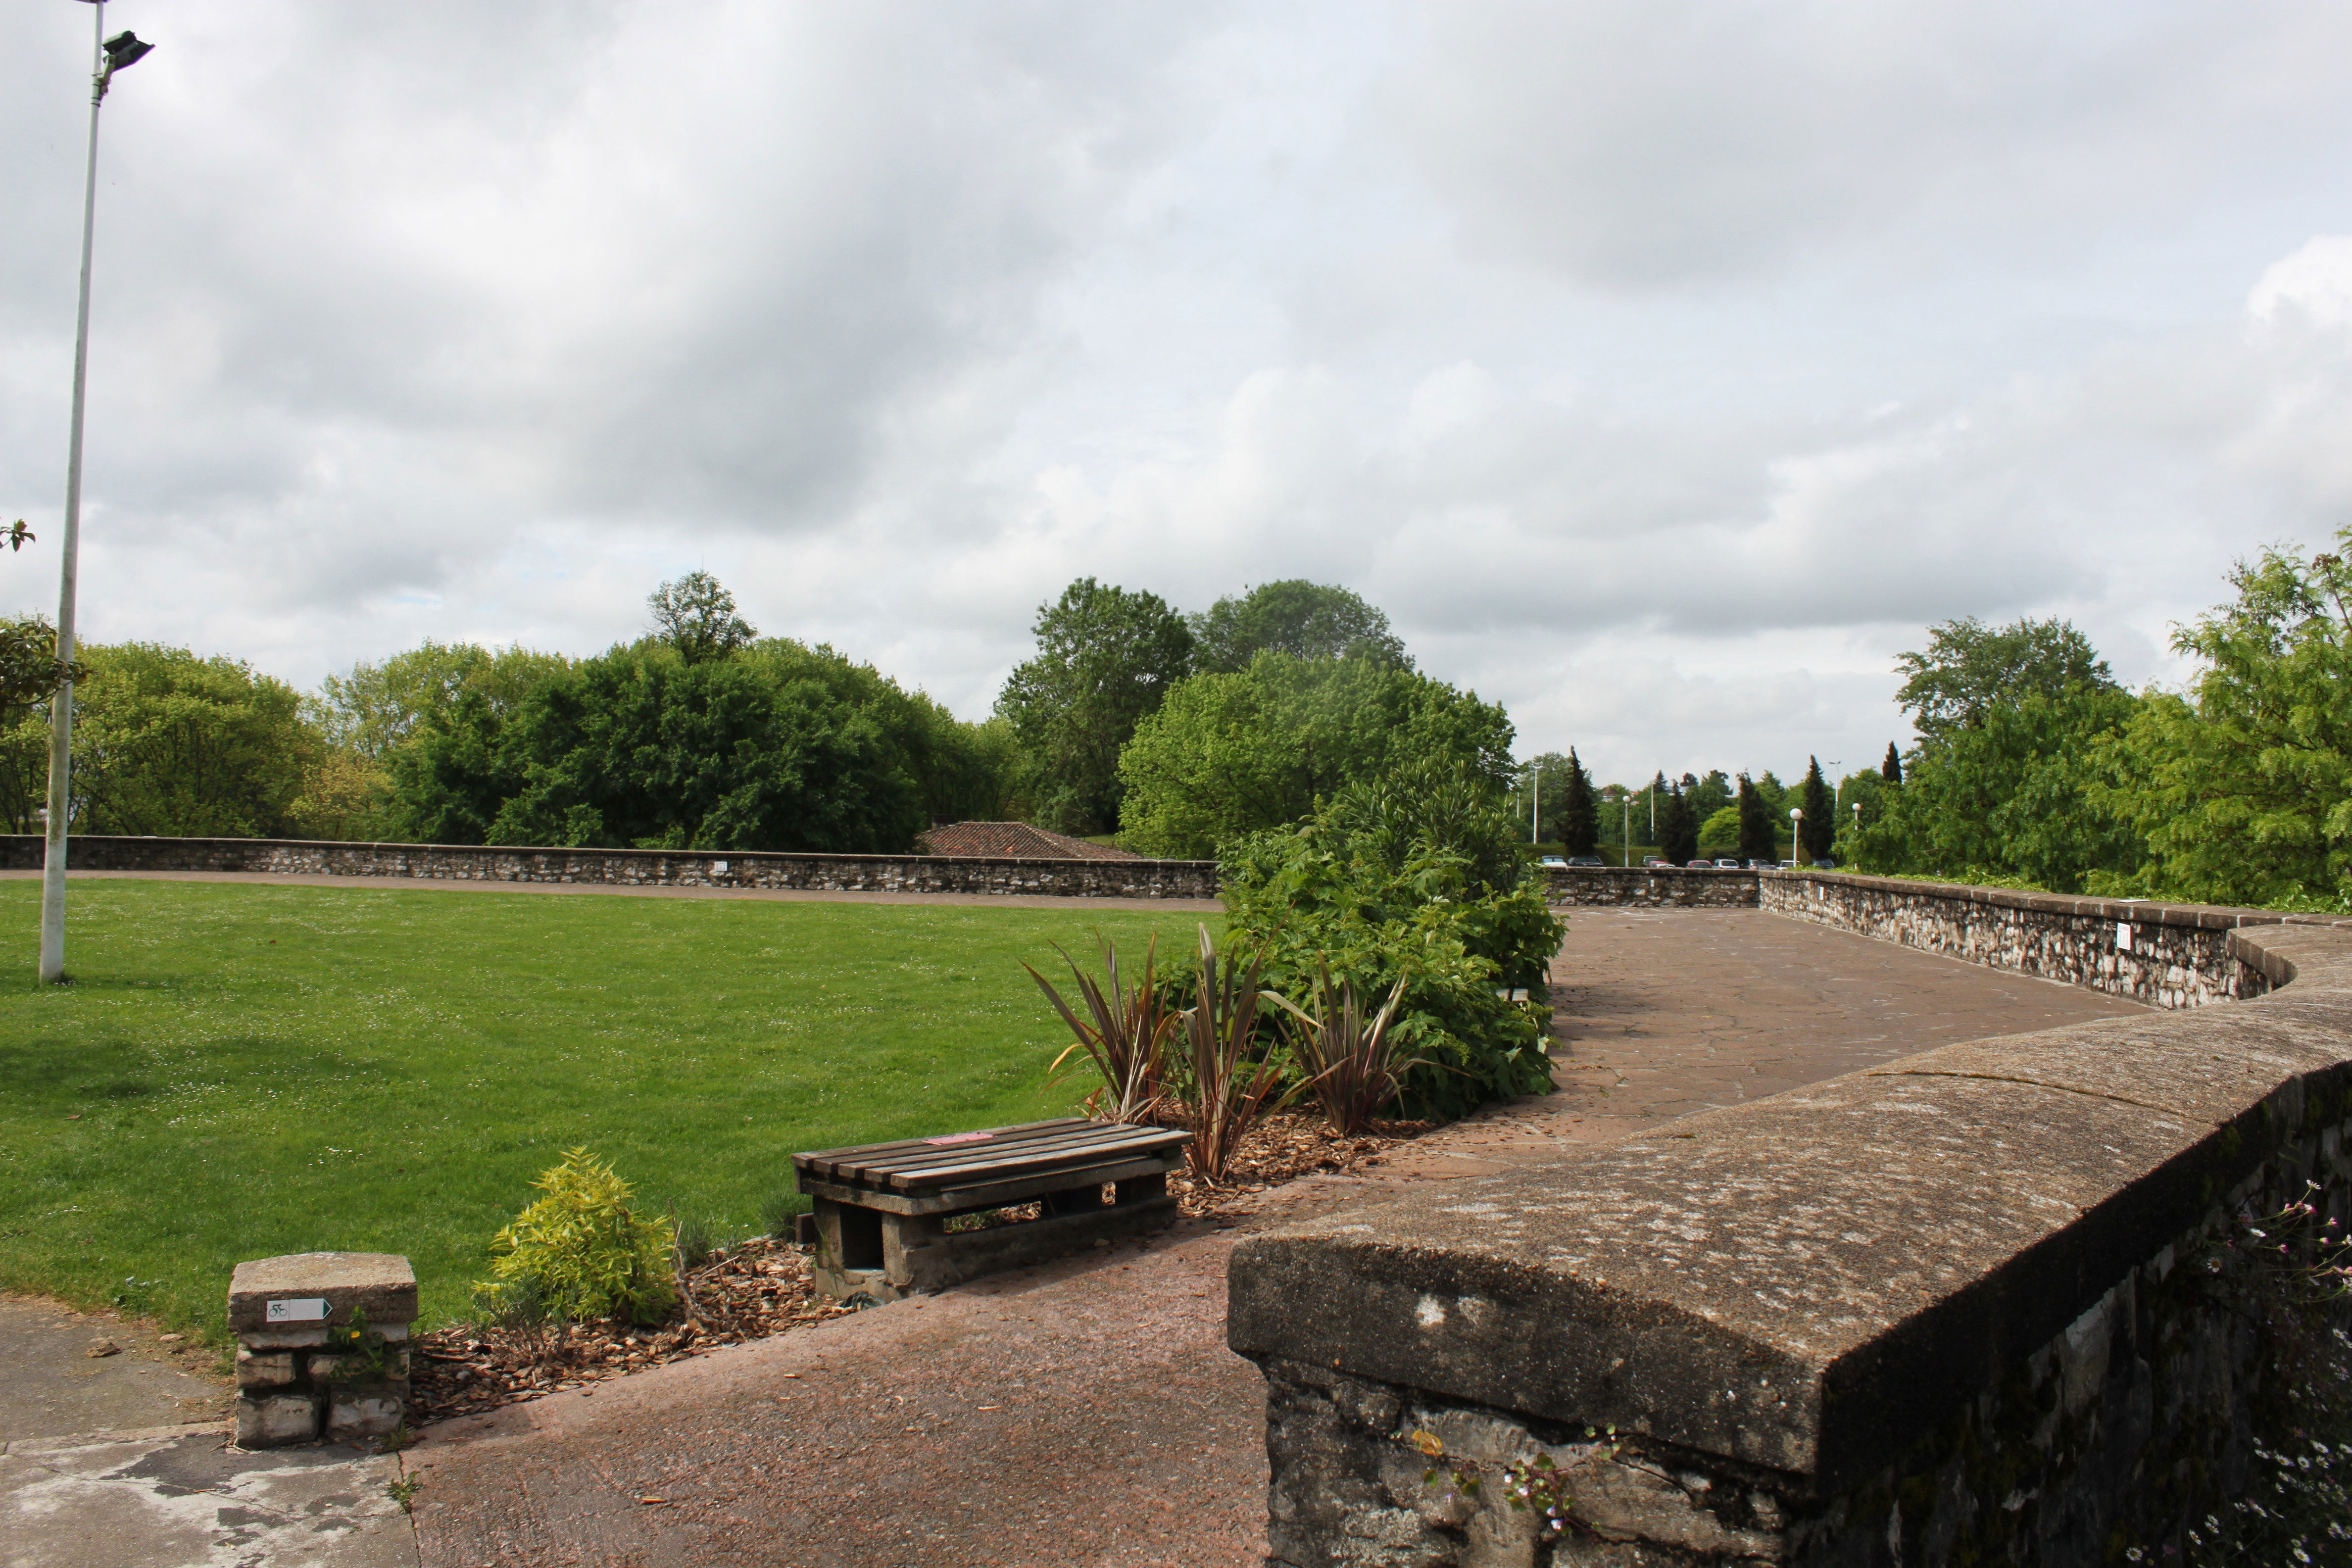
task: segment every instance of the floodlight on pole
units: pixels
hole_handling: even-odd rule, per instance
[[[55,652],[62,671],[69,669],[74,650],[79,541],[100,109],[113,74],[141,59],[154,47],[128,30],[109,40],[105,36],[104,0],[82,0],[94,7],[92,81],[69,434],[68,468],[61,556],[59,607]],[[51,749],[45,825],[45,849],[38,978],[44,984],[64,980],[64,905],[70,792],[72,682],[64,678],[51,700]]]

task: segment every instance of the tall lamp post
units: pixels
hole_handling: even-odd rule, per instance
[[[1791,866],[1801,863],[1802,858],[1801,836],[1803,813],[1801,807],[1791,807],[1789,811],[1791,826],[1792,841],[1791,849]]]
[[[56,651],[61,668],[69,667],[74,649],[79,534],[100,108],[114,73],[142,59],[152,47],[128,30],[109,40],[104,35],[104,0],[83,0],[94,6],[93,71],[69,436],[69,449]],[[73,685],[65,679],[51,701],[51,746],[45,826],[46,837],[38,975],[44,984],[64,980],[64,923]]]

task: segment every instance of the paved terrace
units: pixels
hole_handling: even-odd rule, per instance
[[[248,1506],[220,1515],[242,1540],[213,1555],[112,1557],[77,1535],[75,1518],[130,1519],[121,1489],[156,1488],[155,1510],[188,1510],[157,1479],[196,1467],[172,1447],[215,1449],[218,1435],[114,1444],[75,1459],[46,1444],[0,1459],[0,1538],[37,1530],[44,1564],[108,1561],[472,1564],[1101,1565],[1257,1564],[1263,1551],[1265,1469],[1260,1377],[1223,1346],[1225,1259],[1236,1237],[1258,1226],[1383,1195],[1411,1183],[1495,1172],[1940,1045],[2141,1010],[2136,1005],[1747,910],[1577,910],[1559,965],[1559,1094],[1497,1109],[1420,1141],[1363,1175],[1296,1183],[1226,1228],[1201,1226],[861,1314],[626,1379],[439,1426],[400,1460],[419,1484],[413,1520],[352,1505],[380,1479],[356,1475],[331,1511],[362,1528],[331,1541]]]

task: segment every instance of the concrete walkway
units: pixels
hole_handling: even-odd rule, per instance
[[[294,1561],[338,1565],[414,1561],[427,1568],[552,1564],[1035,1565],[1255,1565],[1262,1553],[1265,1470],[1261,1387],[1255,1369],[1223,1348],[1224,1266],[1234,1237],[1257,1226],[1382,1196],[1406,1184],[1539,1163],[1706,1107],[1759,1096],[1938,1045],[2138,1010],[2134,1005],[1747,911],[1578,910],[1558,966],[1561,1093],[1495,1109],[1397,1152],[1381,1167],[1344,1178],[1313,1178],[1267,1194],[1232,1228],[1192,1224],[1158,1239],[1119,1246],[433,1429],[400,1460],[416,1485],[413,1518],[383,1515]],[[0,1536],[54,1552],[13,1561],[91,1564],[125,1560],[87,1553],[73,1520],[107,1505],[57,1482],[34,1515],[0,1495]],[[164,1490],[163,1469],[186,1458],[115,1466],[105,1485]],[[382,1498],[382,1479],[347,1463],[351,1481],[326,1497]],[[160,1563],[248,1561],[176,1549],[142,1559]],[[252,1510],[215,1499],[223,1540]]]

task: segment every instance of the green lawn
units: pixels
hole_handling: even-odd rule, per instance
[[[1066,1039],[1019,962],[1048,963],[1055,941],[1088,958],[1096,931],[1138,951],[1156,931],[1163,952],[1188,952],[1196,915],[1121,909],[1039,910],[77,880],[69,903],[68,988],[35,986],[38,883],[0,882],[0,929],[16,936],[0,984],[0,1287],[131,1306],[218,1341],[227,1275],[239,1259],[313,1249],[391,1250],[414,1258],[427,1324],[462,1314],[467,1283],[484,1272],[488,1237],[529,1198],[528,1182],[575,1143],[614,1161],[645,1200],[707,1217],[721,1235],[755,1230],[764,1200],[791,1186],[791,1152],[1064,1114],[1087,1086],[1045,1087],[1045,1068]]]

